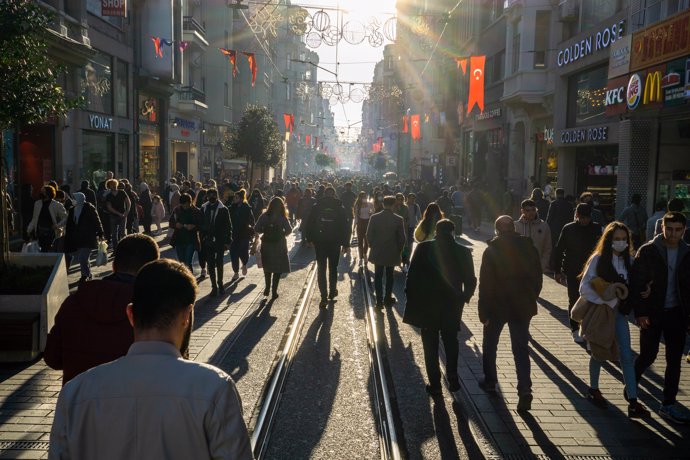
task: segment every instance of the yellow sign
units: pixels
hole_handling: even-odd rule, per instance
[[[645,80],[645,86],[643,96],[643,104],[647,104],[651,102],[661,102],[661,71],[654,71],[648,73]]]

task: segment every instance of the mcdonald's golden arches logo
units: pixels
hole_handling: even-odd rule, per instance
[[[662,102],[661,95],[661,71],[654,71],[648,73],[645,80],[645,86],[643,96],[643,104],[647,104],[651,102]]]

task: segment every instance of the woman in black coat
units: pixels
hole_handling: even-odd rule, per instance
[[[436,222],[436,235],[435,239],[422,242],[417,246],[410,264],[406,285],[406,296],[407,300],[403,322],[421,328],[426,368],[429,382],[425,389],[431,396],[439,396],[441,392],[441,379],[438,350],[439,342],[439,332],[443,340],[446,356],[446,369],[450,392],[460,389],[457,373],[458,348],[457,333],[460,328],[461,315],[464,304],[468,302],[474,293],[477,284],[470,250],[455,242],[454,223],[446,218]]]
[[[91,250],[97,248],[97,239],[103,237],[103,230],[100,219],[95,207],[90,203],[86,202],[86,198],[84,194],[80,192],[76,192],[74,196],[76,203],[74,207],[70,209],[67,219],[65,237],[65,253],[71,255],[68,258],[68,269],[72,259],[76,257],[80,264],[81,272],[81,282],[92,278],[89,261]]]
[[[247,271],[247,266],[251,241],[254,235],[254,228],[255,220],[253,212],[246,199],[246,190],[242,189],[234,193],[229,211],[232,224],[232,241],[230,249],[231,262],[234,274],[233,280],[239,278],[239,263],[242,262],[242,275],[246,277]]]

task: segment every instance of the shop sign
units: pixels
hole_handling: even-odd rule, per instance
[[[606,142],[608,139],[608,126],[598,126],[600,127],[583,128],[579,128],[562,130],[560,134],[560,140],[562,144],[575,144],[599,142]]]
[[[175,116],[174,121],[175,123],[184,130],[194,130],[196,125],[194,121],[184,119],[176,117]]]
[[[91,114],[89,116],[89,125],[92,129],[96,129],[112,131],[113,121],[112,117],[107,117],[99,115]]]
[[[500,106],[499,108],[495,108],[490,110],[487,110],[482,113],[475,116],[475,120],[479,121],[491,119],[501,117],[502,113]]]
[[[673,61],[667,64],[666,68],[666,72],[661,81],[661,85],[664,95],[664,106],[672,106],[681,105],[686,103],[685,72],[686,62],[689,60],[684,58],[679,60]]]
[[[616,41],[610,48],[610,53],[608,73],[608,77],[609,79],[628,74],[630,65],[631,47],[631,41],[632,37],[628,35]]]
[[[537,131],[536,133],[536,137],[537,141],[545,142],[550,145],[553,144],[554,140],[554,130],[553,128],[549,128],[545,126],[543,130],[541,131]]]
[[[557,61],[559,68],[585,57],[595,52],[605,49],[623,37],[625,20],[622,20],[609,26],[598,32],[580,40],[563,49],[558,50]]]
[[[140,97],[140,108],[139,106],[140,115],[144,120],[152,122],[157,122],[158,117],[157,108],[157,99],[155,98]]]
[[[632,43],[632,52],[630,70],[634,71],[656,65],[690,53],[690,9],[684,13],[661,22],[633,34]]]
[[[642,80],[639,74],[633,74],[630,78],[627,86],[626,97],[627,105],[628,109],[633,110],[638,106],[640,101],[642,97]]]
[[[614,116],[625,112],[626,108],[628,77],[626,76],[622,76],[608,81],[604,99],[605,103],[605,112],[607,116]]]
[[[126,17],[127,7],[127,0],[101,0],[101,16],[107,16]]]

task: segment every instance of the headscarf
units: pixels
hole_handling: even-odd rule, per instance
[[[144,192],[144,191],[149,189],[148,183],[142,182],[140,184],[140,192]]]
[[[74,208],[74,219],[75,223],[78,223],[80,216],[81,213],[83,209],[85,201],[86,198],[84,194],[80,192],[75,192],[74,196],[76,203],[75,207]]]

